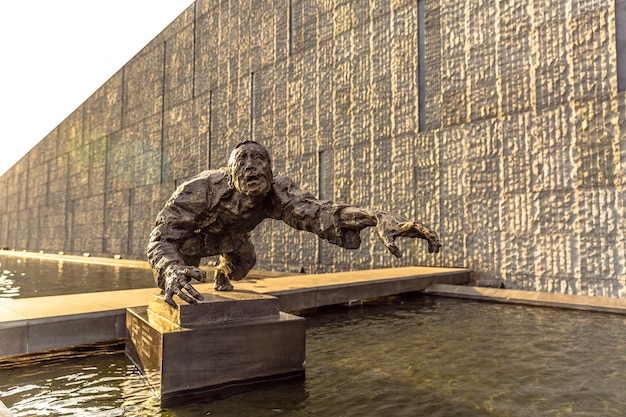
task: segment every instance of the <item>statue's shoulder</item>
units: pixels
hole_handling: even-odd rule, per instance
[[[299,185],[293,180],[287,176],[283,175],[275,175],[273,183],[273,191],[280,201],[287,201],[295,199],[314,199],[313,195],[306,191],[301,189]]]
[[[205,170],[190,178],[180,185],[181,187],[187,189],[193,189],[202,188],[211,189],[222,184],[227,184],[228,180],[228,173],[226,168],[221,168],[214,170]]]
[[[294,181],[290,178],[285,175],[280,174],[278,175],[274,175],[273,179],[273,183],[274,187],[282,189],[285,189],[295,185]]]
[[[219,200],[223,194],[229,191],[228,180],[228,173],[226,169],[221,168],[216,170],[209,170],[203,171],[190,178],[178,186],[172,198],[172,202],[176,201],[177,204],[188,203],[201,203],[205,204],[209,200]]]
[[[298,185],[290,178],[285,175],[274,175],[272,187],[274,192],[279,196],[285,196],[291,193],[295,190],[299,189]]]

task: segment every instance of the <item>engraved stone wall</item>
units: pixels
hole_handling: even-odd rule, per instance
[[[424,242],[401,242],[406,256],[395,260],[371,232],[364,231],[362,249],[346,251],[274,221],[264,222],[254,233],[260,268],[294,271],[319,272],[422,264],[472,268],[478,278],[503,279],[508,288],[621,297],[626,297],[625,245],[626,215],[623,167],[626,162],[624,94],[618,92],[618,40],[625,28],[617,27],[615,0],[510,1],[372,0],[339,1],[321,0],[198,0],[181,15],[0,179],[0,246],[18,249],[142,258],[154,217],[176,186],[199,171],[224,165],[234,144],[247,138],[262,142],[271,151],[275,172],[292,176],[305,189],[334,201],[394,211],[427,223],[441,234],[443,245],[441,255],[428,255]]]

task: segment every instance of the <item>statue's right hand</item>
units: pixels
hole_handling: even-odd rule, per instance
[[[204,298],[190,283],[192,277],[202,283],[206,281],[206,272],[197,267],[174,264],[167,266],[165,273],[165,286],[164,291],[165,297],[164,301],[174,308],[179,308],[173,298],[174,293],[189,304],[197,304],[198,301],[202,301]]]

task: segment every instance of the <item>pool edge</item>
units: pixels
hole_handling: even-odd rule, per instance
[[[626,315],[626,300],[617,298],[540,292],[494,288],[487,288],[471,286],[443,284],[436,283],[427,288],[424,292],[431,295],[471,299],[535,306],[551,307],[610,313]]]

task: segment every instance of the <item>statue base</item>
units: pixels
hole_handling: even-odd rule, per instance
[[[164,303],[163,296],[155,294],[148,307],[128,308],[126,318],[126,355],[141,372],[151,388],[161,400],[162,404],[200,397],[219,397],[258,384],[304,376],[305,348],[305,319],[279,311],[277,298],[258,294],[234,291],[221,293],[204,293],[205,300],[195,305],[181,304],[177,310]]]

